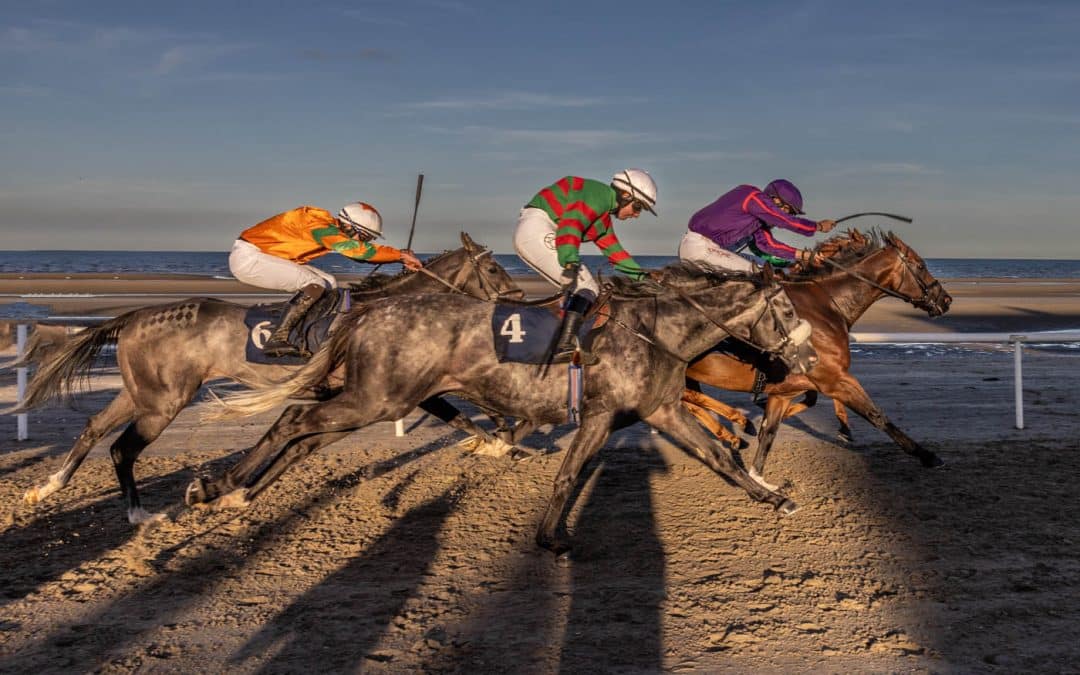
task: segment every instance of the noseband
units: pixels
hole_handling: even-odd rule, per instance
[[[471,269],[476,276],[478,287],[486,295],[485,300],[491,302],[498,300],[503,296],[502,292],[490,290],[480,270],[479,258],[492,253],[489,248],[476,255],[467,254],[467,259],[471,265],[461,267],[456,274],[452,282],[447,281],[435,273],[423,267],[418,268],[417,271],[430,277],[448,288],[453,292],[465,295],[471,295],[462,290]]]
[[[905,270],[914,280],[923,294],[918,297],[908,296],[883,286],[875,281],[836,262],[829,258],[820,258],[827,264],[879,290],[886,295],[899,299],[921,309],[937,306],[944,292],[943,287],[937,279],[928,285],[911,268],[911,262],[904,251],[890,241],[887,245],[894,249]]]

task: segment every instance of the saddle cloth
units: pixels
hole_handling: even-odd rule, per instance
[[[491,323],[495,352],[500,363],[510,363],[543,364],[558,335],[562,321],[562,312],[556,308],[549,309],[545,306],[537,306],[497,303],[493,311]],[[585,318],[577,338],[583,342],[594,326],[596,318],[595,314]]]
[[[324,294],[306,314],[303,319],[290,333],[289,343],[313,354],[329,335],[331,327],[339,315],[346,313],[351,307],[351,297],[346,289],[337,289],[336,292]],[[288,306],[288,301],[280,303],[253,306],[246,312],[244,321],[248,331],[248,336],[245,346],[245,358],[250,363],[277,365],[301,365],[308,359],[298,356],[269,357],[262,351],[273,330],[279,323]]]

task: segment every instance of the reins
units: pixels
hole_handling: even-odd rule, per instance
[[[875,281],[840,264],[829,258],[821,258],[821,260],[834,268],[867,284],[887,295],[901,300],[916,307],[921,302],[928,302],[931,286],[926,285],[919,276],[912,272],[906,256],[900,248],[894,244],[890,243],[896,252],[906,272],[910,274],[922,291],[922,295],[918,298],[910,297],[881,285]]]
[[[652,281],[658,285],[672,291],[710,322],[721,329],[729,336],[759,351],[766,353],[773,350],[768,350],[749,339],[738,334],[726,323],[711,316],[707,309],[681,289],[673,286],[668,286],[657,280]],[[687,358],[673,352],[643,333],[631,327],[607,311],[604,315],[611,321],[631,334],[679,361],[689,363],[697,354]],[[766,300],[764,308],[751,325],[748,333],[752,332],[754,327],[759,323],[766,311],[770,311],[769,296]],[[790,336],[783,331],[783,337],[777,348],[781,347],[790,341]],[[782,293],[782,288],[777,289]]]

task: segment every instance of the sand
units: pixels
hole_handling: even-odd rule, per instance
[[[803,507],[782,519],[640,424],[614,434],[591,468],[568,519],[576,552],[563,564],[533,546],[533,535],[573,428],[545,428],[526,441],[540,455],[527,461],[472,456],[454,445],[462,436],[413,412],[403,439],[386,422],[358,432],[294,468],[246,511],[198,512],[183,507],[182,490],[196,473],[221,471],[261,434],[277,412],[234,423],[203,424],[199,404],[186,409],[135,466],[146,506],[171,517],[154,528],[128,526],[107,451],[110,436],[92,453],[69,487],[34,508],[20,504],[21,493],[54,472],[90,413],[102,408],[121,383],[114,369],[98,375],[78,411],[54,406],[30,415],[31,441],[15,443],[15,419],[0,417],[0,542],[0,671],[371,672],[760,672],[851,671],[1018,672],[1071,670],[1080,659],[1074,635],[1080,612],[1080,515],[1074,479],[1080,469],[1080,395],[1071,382],[1080,364],[1080,349],[1025,350],[1025,430],[1013,429],[1012,355],[1002,346],[860,349],[852,369],[895,423],[949,462],[944,469],[925,470],[876,430],[853,416],[854,444],[839,443],[827,400],[782,429],[765,474]],[[1007,331],[1021,319],[1049,328],[1079,328],[1075,283],[946,282],[966,327]],[[891,308],[861,330],[905,330]],[[14,400],[14,374],[0,371],[0,406]],[[745,394],[730,394],[724,398],[757,414]],[[949,315],[917,330],[946,328]]]

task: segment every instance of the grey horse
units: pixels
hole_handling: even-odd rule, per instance
[[[251,387],[268,386],[300,367],[249,363],[244,356],[249,330],[244,321],[248,307],[211,298],[193,298],[181,302],[136,309],[76,335],[39,365],[20,410],[36,407],[54,398],[68,397],[87,374],[103,348],[114,343],[124,387],[104,409],[90,417],[59,471],[51,475],[46,482],[25,492],[24,501],[33,505],[66,485],[96,443],[118,425],[129,424],[109,449],[132,524],[160,517],[142,509],[133,472],[134,463],[145,447],[155,440],[193,398],[205,382],[223,377]],[[428,260],[420,271],[389,277],[383,274],[368,278],[350,292],[354,304],[404,294],[451,292],[490,301],[505,297],[521,297],[523,293],[485,247],[476,244],[466,233],[461,233],[462,247]],[[499,443],[441,398],[419,402],[420,406],[457,428],[480,436],[482,442]]]
[[[463,297],[439,298],[424,296],[375,302],[352,313],[347,323],[291,380],[265,390],[238,393],[226,398],[222,418],[264,412],[320,381],[342,361],[346,365],[343,391],[325,402],[290,405],[255,447],[218,480],[197,479],[188,488],[185,500],[193,505],[220,499],[219,506],[244,505],[277,478],[291,464],[315,450],[375,422],[401,418],[427,397],[450,392],[486,409],[540,424],[564,422],[567,417],[567,377],[565,368],[552,368],[540,375],[534,365],[498,362],[493,347],[491,305]],[[808,342],[809,330],[771,275],[725,275],[684,263],[663,268],[654,281],[635,284],[619,280],[604,312],[609,320],[591,344],[599,363],[588,368],[580,424],[555,482],[555,489],[536,539],[539,545],[561,553],[568,542],[555,533],[566,501],[584,464],[602,445],[611,431],[640,419],[668,435],[718,473],[729,477],[757,500],[767,502],[786,514],[796,509],[794,502],[754,481],[723,446],[710,437],[681,404],[687,362],[731,334],[777,356],[791,369],[804,372],[814,360]]]

